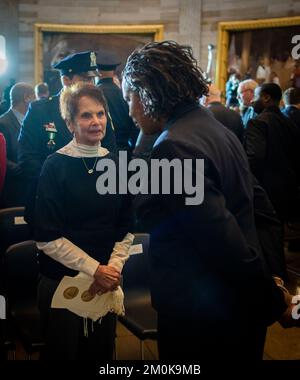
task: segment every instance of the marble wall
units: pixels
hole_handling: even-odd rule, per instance
[[[164,39],[173,39],[181,43],[190,44],[193,48],[195,57],[199,60],[200,66],[205,70],[207,62],[207,46],[210,42],[216,46],[217,38],[217,27],[219,21],[242,20],[300,15],[300,0],[255,0],[251,1],[239,0],[105,0],[0,0],[0,33],[6,37],[7,43],[8,57],[10,61],[10,70],[7,74],[8,78],[14,73],[18,80],[23,80],[34,84],[34,23],[77,24],[92,25],[127,24],[163,24],[165,29]]]

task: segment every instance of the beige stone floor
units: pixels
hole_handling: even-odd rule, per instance
[[[118,323],[117,330],[116,348],[117,352],[117,360],[140,360],[141,358],[140,341],[134,336],[125,327]],[[150,340],[146,340],[144,343],[145,360],[157,360],[158,356],[157,347],[156,341]]]
[[[300,360],[300,328],[283,329],[278,323],[276,323],[269,327],[265,346],[264,357],[265,360]],[[126,328],[119,324],[117,330],[117,360],[140,360],[140,341],[130,333]],[[157,345],[155,341],[147,340],[145,343],[145,360],[157,360],[158,356],[157,349]]]
[[[264,354],[264,360],[300,360],[300,328],[283,329],[278,322],[268,328]],[[119,324],[117,330],[117,358],[120,360],[140,360],[140,345],[139,340],[130,333],[126,328]],[[300,293],[300,252],[293,253],[286,251],[286,257],[289,274],[289,282],[287,286],[290,292],[294,294]],[[150,360],[154,360],[158,358],[157,351],[157,346],[155,341],[146,340],[145,343],[145,359]]]
[[[293,328],[285,329],[280,326],[278,322],[269,327],[265,347],[265,358],[272,360],[300,360],[300,328]],[[300,252],[289,252],[287,249],[285,255],[288,269],[289,279],[290,280],[287,287],[292,294],[300,294]]]

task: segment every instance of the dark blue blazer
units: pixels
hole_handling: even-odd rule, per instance
[[[292,105],[285,107],[282,111],[283,114],[290,119],[300,128],[300,110],[296,107]]]
[[[159,194],[138,195],[135,200],[138,221],[151,236],[150,243],[150,255],[152,290],[152,302],[158,312],[173,317],[189,315],[199,321],[217,321],[224,332],[227,324],[241,323],[241,313],[257,320],[253,310],[261,309],[259,319],[270,322],[279,316],[285,308],[281,293],[274,284],[264,266],[256,233],[253,212],[253,187],[251,175],[246,155],[236,136],[218,122],[209,111],[196,104],[178,105],[172,117],[168,121],[164,130],[154,145],[150,159],[191,159],[195,164],[195,159],[204,159],[204,200],[202,204],[191,206],[184,204],[188,193],[175,194],[173,186],[169,195]],[[191,169],[195,180],[196,173],[194,165]],[[172,173],[171,183],[178,173]],[[246,297],[247,301],[241,304],[241,298]]]

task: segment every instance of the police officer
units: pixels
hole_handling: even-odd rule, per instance
[[[111,117],[116,137],[117,149],[127,151],[129,156],[130,157],[135,145],[139,131],[130,117],[128,107],[122,96],[122,92],[118,84],[118,79],[115,70],[120,64],[120,59],[115,53],[108,51],[100,50],[97,55],[98,71],[100,75],[100,78],[97,84],[102,90],[108,103],[110,117]]]
[[[60,114],[59,105],[59,94],[48,99],[32,103],[24,120],[19,137],[19,153],[18,158],[21,166],[28,178],[34,178],[38,176],[42,166],[47,156],[70,142],[72,136]],[[87,51],[69,55],[54,65],[54,68],[59,70],[63,86],[69,86],[80,81],[93,81],[97,73],[96,52]],[[105,137],[101,144],[110,151],[116,151],[115,137],[110,124],[108,123]]]

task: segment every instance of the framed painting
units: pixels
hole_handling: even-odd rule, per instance
[[[96,51],[100,49],[109,50],[115,52],[119,56],[122,63],[117,70],[117,76],[121,72],[130,53],[136,48],[152,41],[159,41],[163,39],[163,33],[164,29],[163,25],[74,25],[42,24],[38,23],[34,25],[35,35],[35,83],[43,81],[47,82],[49,86],[51,94],[58,92],[61,86],[58,71],[53,69],[51,66],[61,59],[70,54],[80,51],[92,50]]]
[[[220,22],[218,26],[217,60],[215,81],[218,87],[224,92],[226,83],[231,74],[237,73],[240,80],[252,78],[260,84],[268,82],[273,82],[279,84],[283,90],[292,86],[298,86],[296,80],[300,67],[299,56],[292,53],[298,36],[300,42],[300,16],[298,17],[289,17],[268,19],[225,22]]]

